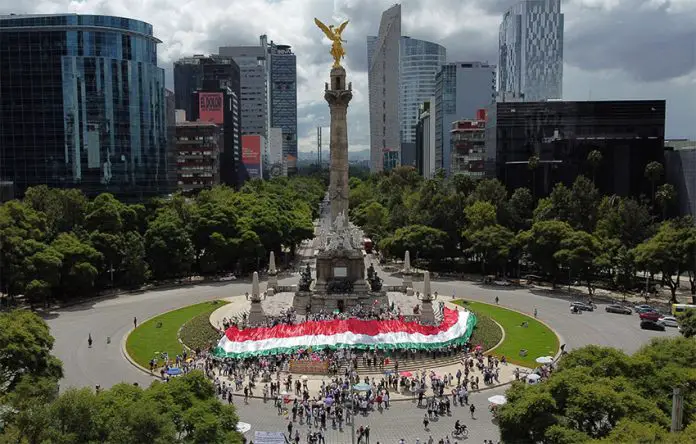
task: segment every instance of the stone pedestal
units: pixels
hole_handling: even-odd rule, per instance
[[[269,288],[267,288],[266,292],[267,296],[273,296],[275,293],[274,288],[270,287],[270,281],[269,283]]]
[[[412,296],[414,295],[414,291],[412,287],[406,287],[406,295],[408,296]]]
[[[265,314],[263,310],[262,305],[260,300],[256,301],[251,302],[250,310],[248,318],[248,322],[249,326],[256,326],[265,323]]]
[[[421,305],[421,316],[420,314],[421,323],[429,325],[433,325],[436,323],[435,319],[435,315],[432,302],[430,301],[423,301]]]
[[[269,273],[269,275],[267,287],[270,291],[278,287],[278,280],[277,275],[276,273],[272,274]],[[268,295],[272,297],[272,293]]]
[[[408,289],[413,287],[413,283],[411,273],[409,272],[403,272],[403,286]]]

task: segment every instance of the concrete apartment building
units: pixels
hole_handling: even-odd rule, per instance
[[[178,154],[177,165],[177,179],[178,189],[184,192],[190,192],[202,189],[208,189],[220,183],[220,150],[222,146],[221,141],[221,128],[213,122],[184,122],[176,122],[176,146]]]

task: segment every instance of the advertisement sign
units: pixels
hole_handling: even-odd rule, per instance
[[[201,92],[198,94],[199,102],[199,120],[206,122],[211,122],[217,124],[222,124],[224,120],[224,100],[223,93],[207,93]]]
[[[242,135],[242,162],[245,167],[250,178],[261,178],[261,136],[257,135]]]

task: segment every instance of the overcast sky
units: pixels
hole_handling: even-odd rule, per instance
[[[354,93],[348,114],[351,151],[369,147],[369,129],[367,96],[366,35],[377,35],[381,12],[393,4],[392,0],[85,0],[42,0],[18,3],[14,0],[0,0],[0,13],[51,13],[70,12],[124,16],[153,23],[155,35],[163,41],[159,48],[159,65],[166,69],[168,87],[172,89],[172,62],[183,56],[216,53],[218,46],[256,44],[261,33],[277,43],[291,45],[297,56],[298,86],[298,138],[301,152],[315,150],[316,125],[328,126],[328,107],[323,98],[324,83],[328,78],[331,62],[328,41],[312,22],[315,16],[327,23],[344,19],[352,20],[344,33],[347,50],[345,63]],[[564,0],[562,10],[565,14],[565,37],[564,100],[667,99],[667,138],[696,137],[696,0]],[[516,0],[404,0],[402,4],[402,33],[411,37],[438,42],[447,48],[447,61],[482,60],[497,64],[497,33],[502,13]]]

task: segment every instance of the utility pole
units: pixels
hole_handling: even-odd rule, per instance
[[[672,408],[672,419],[670,432],[674,433],[678,432],[682,430],[683,408],[683,396],[681,388],[674,387],[673,391]]]

